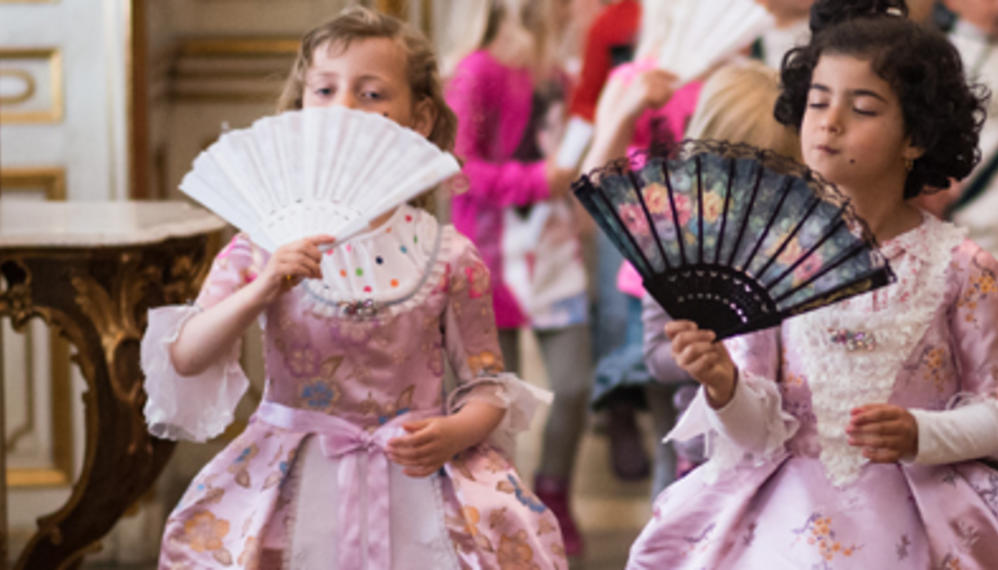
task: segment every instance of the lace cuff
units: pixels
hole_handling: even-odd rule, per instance
[[[451,392],[447,399],[446,413],[455,413],[470,401],[482,401],[492,405],[507,409],[502,420],[486,441],[498,448],[510,458],[515,457],[516,434],[528,428],[540,404],[550,404],[554,395],[551,392],[534,386],[520,379],[512,373],[501,373],[492,377],[482,377],[462,385]]]
[[[156,437],[174,440],[182,439],[202,442],[220,434],[233,419],[235,407],[250,384],[238,362],[240,342],[236,342],[230,354],[197,375],[183,376],[175,370],[168,350],[186,322],[201,310],[197,306],[175,305],[150,310],[148,314],[148,326],[141,342],[141,366],[145,376],[144,386],[148,397],[144,410],[149,432]]]
[[[784,445],[797,431],[799,423],[795,417],[782,409],[782,401],[776,383],[741,369],[740,376],[731,400],[722,408],[715,410],[709,405],[703,388],[698,389],[696,396],[676,425],[665,437],[664,441],[672,440],[683,441],[705,434],[705,453],[709,459],[705,467],[708,481],[716,481],[719,474],[733,467],[744,459],[749,459],[756,465],[768,460],[784,450]]]

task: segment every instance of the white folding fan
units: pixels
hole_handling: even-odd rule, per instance
[[[747,46],[773,24],[772,15],[756,0],[672,0],[665,43],[660,46],[658,60],[659,66],[677,75],[680,84],[690,81]]]
[[[338,106],[290,111],[259,119],[247,128],[227,132],[195,159],[192,170],[183,178],[179,189],[246,233],[257,244],[270,251],[292,241],[316,234],[329,234],[342,241],[366,227],[371,220],[461,171],[456,159],[419,134],[383,116]]]
[[[765,8],[754,0],[664,0],[669,4],[656,13],[656,26],[664,42],[659,48],[657,63],[659,68],[666,70],[677,76],[679,86],[698,77],[711,68],[736,54],[773,25],[773,18]],[[561,143],[556,159],[558,165],[565,168],[577,167],[592,136],[592,126],[577,120],[577,124],[570,124]]]

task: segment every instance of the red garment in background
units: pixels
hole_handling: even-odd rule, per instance
[[[611,53],[613,48],[619,46],[632,46],[636,40],[640,21],[641,5],[638,0],[620,0],[604,8],[594,20],[587,33],[582,68],[578,85],[572,95],[569,111],[570,115],[580,117],[591,123],[594,119],[595,111],[598,98],[614,62]]]

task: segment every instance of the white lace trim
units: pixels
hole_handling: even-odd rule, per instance
[[[861,449],[849,445],[845,430],[852,409],[864,404],[888,401],[902,367],[928,330],[932,317],[944,301],[947,271],[951,261],[951,251],[964,240],[965,231],[926,215],[923,225],[911,232],[921,232],[922,239],[916,239],[892,265],[900,280],[896,284],[787,320],[787,332],[798,347],[802,371],[810,387],[821,453],[820,458],[832,483],[840,487],[853,481],[868,460],[862,456]],[[871,332],[876,342],[867,349],[850,351],[844,343],[832,339],[833,331]],[[896,240],[903,245],[908,236],[899,236]],[[879,306],[874,310],[875,295]]]
[[[430,213],[404,204],[381,226],[357,236],[324,253],[321,265],[323,279],[307,279],[300,284],[309,311],[320,316],[344,315],[349,316],[373,316],[380,308],[405,302],[421,289],[428,276],[428,270],[439,256],[441,226]]]
[[[716,482],[720,474],[744,462],[752,466],[759,466],[779,456],[785,449],[784,445],[797,431],[800,425],[798,419],[781,408],[782,402],[778,387],[773,380],[742,370],[732,402],[720,410],[713,410],[707,403],[704,388],[700,388],[687,410],[662,441],[685,441],[704,434],[705,453],[709,459],[703,467],[706,482]]]
[[[522,380],[512,373],[501,373],[490,377],[480,377],[453,390],[447,397],[446,407],[447,413],[454,413],[470,401],[481,401],[506,409],[502,420],[489,437],[488,442],[500,449],[510,458],[515,458],[515,450],[516,434],[529,428],[531,421],[540,405],[551,403],[553,396],[551,392],[534,386]],[[495,387],[490,391],[487,387]]]
[[[192,376],[182,376],[174,368],[169,351],[186,322],[200,312],[201,308],[191,305],[173,305],[150,310],[148,314],[148,326],[142,339],[140,353],[141,367],[145,375],[144,386],[147,396],[144,412],[149,432],[156,437],[173,440],[181,439],[202,442],[219,435],[233,421],[235,408],[250,384],[238,361],[241,340],[237,340],[229,353],[202,372]]]

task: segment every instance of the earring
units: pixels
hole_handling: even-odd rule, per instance
[[[911,172],[913,168],[914,162],[915,161],[911,158],[907,158],[907,156],[904,160],[904,164],[906,172]]]

